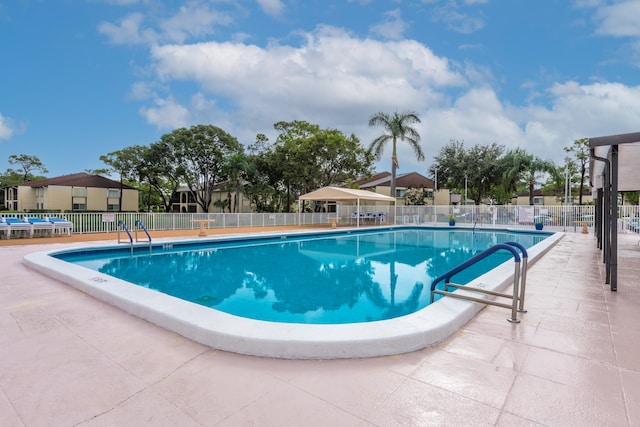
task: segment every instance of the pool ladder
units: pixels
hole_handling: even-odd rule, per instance
[[[434,280],[431,285],[431,303],[433,303],[435,294],[501,307],[511,309],[511,317],[506,320],[512,323],[519,323],[520,321],[517,317],[517,312],[525,313],[524,305],[526,282],[528,254],[525,248],[520,244],[516,242],[505,242],[507,243],[497,244],[487,249]],[[511,294],[503,293],[484,289],[479,287],[475,287],[457,284],[450,282],[451,277],[500,250],[506,250],[512,253],[514,260],[514,269],[513,290]],[[468,293],[482,294],[504,298],[511,300],[511,304],[490,300],[476,296],[468,295]],[[444,290],[436,289],[437,284],[444,280]],[[449,291],[450,288],[467,291],[467,293]],[[522,253],[522,258],[518,252],[518,249]]]
[[[137,227],[134,231],[135,235],[135,243],[148,241],[149,245],[149,252],[151,255],[152,249],[152,240],[150,235],[141,220],[137,219],[134,223],[134,226]],[[126,241],[122,241],[120,237],[120,233],[121,229],[125,231],[128,236],[131,250],[131,255],[133,255],[134,247],[134,240],[126,224],[123,220],[119,220],[118,223],[117,235],[118,239],[118,243],[127,243]],[[138,229],[142,229],[148,238],[145,240],[140,240],[138,237]]]

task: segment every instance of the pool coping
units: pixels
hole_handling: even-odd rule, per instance
[[[64,249],[53,250],[36,252],[25,256],[22,261],[26,266],[145,320],[212,348],[249,355],[293,359],[320,359],[353,358],[385,356],[410,352],[437,344],[453,334],[476,315],[486,305],[452,298],[443,298],[415,313],[392,319],[363,323],[321,325],[315,324],[280,323],[248,319],[222,312],[146,288],[49,256]],[[513,264],[510,260],[469,283],[490,290],[502,291],[513,283]],[[529,267],[563,238],[564,233],[557,232],[527,250]],[[260,238],[307,234],[316,234],[308,231],[290,232],[259,234]],[[245,239],[249,236],[227,236],[213,239],[217,241]],[[485,228],[486,231],[503,231],[522,232],[522,230]],[[113,245],[85,246],[90,249],[114,247]],[[384,229],[399,229],[415,227],[397,226]],[[505,321],[511,312],[505,311]],[[191,240],[180,240],[181,244]],[[203,243],[202,239],[193,242]],[[324,231],[317,234],[328,234]]]

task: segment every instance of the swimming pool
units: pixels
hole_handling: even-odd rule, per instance
[[[352,230],[347,232],[293,233],[282,235],[174,242],[155,244],[150,252],[146,245],[137,245],[133,258],[128,248],[118,247],[87,248],[32,254],[24,258],[28,265],[147,320],[213,347],[243,353],[277,357],[306,358],[363,357],[407,352],[438,342],[454,332],[480,309],[481,305],[446,298],[425,308],[431,279],[441,273],[433,266],[449,258],[454,265],[493,244],[508,240],[520,240],[529,250],[531,263],[557,240],[558,235],[517,233],[505,234],[505,230],[457,230],[419,227],[388,227],[384,232]],[[492,265],[485,265],[479,278],[468,277],[464,281],[481,282],[485,288],[509,286],[513,264],[494,260]],[[148,287],[164,292],[204,266],[214,266],[206,279],[197,279],[181,289],[181,294],[173,296],[157,292]],[[247,313],[233,310],[244,309],[249,294],[262,305],[247,318]],[[294,286],[285,286],[275,272],[293,270],[302,275],[288,281]],[[297,284],[304,281],[312,283],[311,290],[302,290]],[[155,285],[159,277],[165,278],[171,286]],[[273,313],[285,315],[277,323],[270,317]],[[428,261],[424,255],[435,255],[439,262]],[[356,320],[347,316],[347,311],[356,312]],[[214,292],[209,285],[212,281],[219,284]],[[186,293],[194,302],[183,301]],[[238,300],[229,299],[230,295],[240,295]],[[264,254],[275,251],[274,259]],[[131,285],[130,281],[139,281],[141,286]],[[66,260],[77,262],[84,265],[69,264]],[[357,310],[338,310],[344,306]],[[106,253],[109,259],[97,259]],[[311,293],[319,298],[305,298]],[[452,310],[457,313],[452,322]],[[356,287],[346,286],[355,281]],[[278,265],[277,259],[286,261]]]
[[[430,285],[433,280],[469,258],[497,243],[513,240],[530,247],[548,237],[542,234],[419,228],[399,230],[374,231],[318,236],[294,236],[225,242],[192,243],[167,247],[159,246],[149,251],[141,249],[133,257],[128,249],[107,252],[100,250],[59,253],[54,257],[154,290],[234,315],[266,321],[312,324],[336,324],[378,321],[406,315],[426,307],[430,301]],[[498,252],[455,277],[455,282],[465,284],[509,259],[510,253]]]

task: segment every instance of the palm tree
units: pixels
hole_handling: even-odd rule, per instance
[[[235,193],[235,198],[234,198],[232,211],[237,213],[240,200],[241,184],[242,176],[246,171],[248,167],[248,161],[247,156],[243,153],[235,153],[227,158],[224,165],[224,171],[228,178],[230,186],[229,187],[234,189]],[[230,185],[233,181],[234,186]],[[231,212],[231,205],[230,207],[229,206]]]
[[[412,147],[416,155],[417,160],[421,161],[425,158],[420,143],[420,135],[411,125],[415,123],[420,123],[421,121],[415,112],[409,111],[402,114],[394,112],[393,116],[383,112],[379,112],[373,115],[369,120],[369,126],[382,125],[387,132],[377,137],[371,144],[370,148],[373,152],[376,159],[380,161],[385,144],[389,141],[392,141],[392,155],[391,196],[396,197],[396,170],[399,166],[397,156],[397,140],[407,141]]]
[[[529,204],[532,205],[534,204],[533,195],[535,184],[537,183],[537,179],[540,173],[547,173],[553,176],[556,176],[557,172],[556,166],[553,162],[544,160],[538,157],[533,157],[533,159],[528,163],[524,172],[525,174],[525,178],[528,182],[529,190]]]
[[[509,152],[503,159],[505,170],[503,174],[503,182],[508,190],[516,190],[518,182],[525,182],[528,187],[529,197],[529,204],[533,206],[533,196],[535,184],[540,173],[547,173],[555,177],[557,176],[557,171],[554,163],[535,156],[527,153],[523,150],[519,148]]]

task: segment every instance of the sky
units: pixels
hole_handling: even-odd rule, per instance
[[[464,141],[465,147],[497,143],[508,149],[519,148],[561,166],[566,155],[562,149],[580,138],[640,131],[640,0],[252,0],[238,1],[216,0],[0,0],[0,173],[11,167],[8,161],[10,154],[38,156],[48,170],[47,178],[106,167],[98,157],[134,145],[149,145],[177,128],[208,123],[222,128],[248,147],[260,132],[275,140],[274,122],[301,120],[357,136],[365,147],[384,130],[367,124],[372,114],[414,111],[422,121],[417,125],[426,159],[419,163],[408,143],[398,142],[399,174],[416,171],[425,175],[442,147],[452,140]],[[391,146],[376,165],[377,172],[391,170]]]

